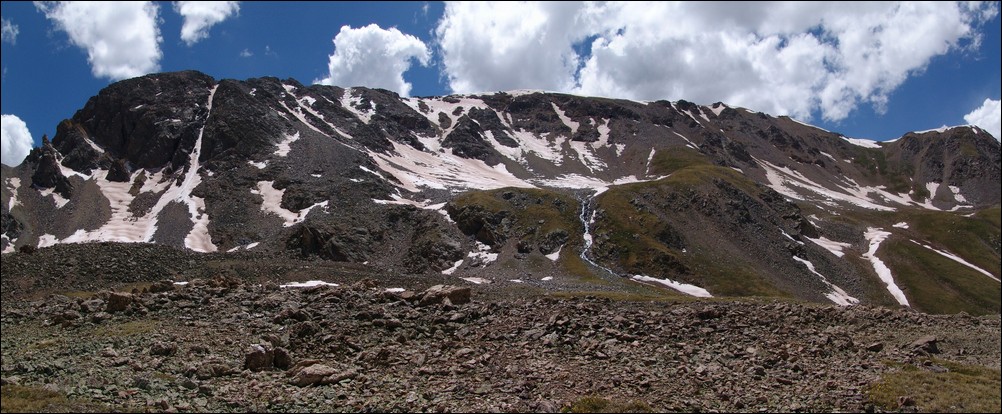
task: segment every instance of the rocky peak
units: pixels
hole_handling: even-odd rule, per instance
[[[32,150],[27,159],[38,166],[31,178],[33,187],[41,189],[52,189],[57,193],[68,199],[71,195],[73,188],[68,179],[63,174],[60,167],[60,157],[57,150],[53,146],[46,135],[43,135],[42,146]]]

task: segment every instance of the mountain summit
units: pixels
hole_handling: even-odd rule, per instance
[[[295,255],[362,264],[387,271],[415,274],[444,273],[474,283],[530,283],[544,287],[555,278],[594,283],[634,283],[694,296],[778,296],[845,305],[864,303],[907,306],[929,312],[997,313],[1000,309],[1000,142],[978,127],[965,126],[910,133],[887,143],[850,138],[796,121],[719,103],[704,106],[684,101],[644,102],[533,92],[403,98],[387,90],[299,84],[295,79],[216,80],[197,71],[148,75],[115,83],[95,95],[17,168],[2,167],[2,247],[5,255],[65,243],[106,242],[154,243],[202,252],[254,252]]]

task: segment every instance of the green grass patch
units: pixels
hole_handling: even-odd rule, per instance
[[[662,150],[656,153],[650,164],[650,173],[654,175],[668,175],[680,170],[691,167],[712,165],[707,157],[697,151],[687,147],[681,147]]]
[[[609,400],[605,398],[593,396],[581,398],[571,403],[561,411],[567,413],[650,413],[655,411],[650,405],[645,402],[636,400],[624,401]]]
[[[714,240],[705,240],[674,227],[670,219],[671,212],[660,211],[659,202],[673,196],[688,198],[704,193],[714,195],[720,191],[718,183],[722,181],[753,198],[761,198],[761,188],[736,171],[696,160],[685,164],[687,151],[681,150],[679,155],[674,152],[664,152],[660,161],[671,166],[685,165],[666,178],[658,181],[632,184],[614,187],[599,197],[597,205],[605,213],[596,224],[594,233],[601,244],[597,249],[604,250],[615,259],[618,266],[630,273],[679,280],[679,274],[697,278],[696,284],[710,291],[713,295],[790,297],[788,293],[776,288],[765,275],[772,269],[759,269],[743,261],[736,255],[727,255],[727,260],[702,256],[691,252],[696,250],[717,251],[722,246]],[[690,253],[683,255],[681,246],[673,241],[680,241],[685,237]]]
[[[904,288],[910,303],[913,307],[929,313],[950,314],[963,311],[973,315],[999,313],[1002,308],[1002,285],[984,275],[924,247],[900,238],[891,237],[881,245],[878,255],[892,270],[892,274],[897,284]]]
[[[588,264],[578,256],[576,251],[567,252],[568,246],[565,246],[565,251],[561,251],[561,256],[558,261],[562,269],[569,274],[576,277],[583,282],[599,285],[606,285],[610,284],[607,280],[603,279],[594,273]]]
[[[92,334],[96,337],[122,337],[129,336],[144,335],[154,331],[162,324],[158,321],[145,319],[143,320],[138,320],[121,323],[106,323],[98,326],[94,329]]]
[[[884,410],[899,410],[899,397],[911,397],[918,412],[998,412],[1002,411],[1000,390],[1002,386],[1000,371],[983,367],[933,359],[932,363],[947,368],[949,372],[936,372],[908,365],[886,374],[878,381],[867,386],[866,393],[872,403]]]
[[[37,387],[17,385],[3,385],[0,389],[0,412],[18,412],[41,413],[52,412],[56,413],[97,412],[111,412],[111,407],[79,399],[68,398],[65,394]]]

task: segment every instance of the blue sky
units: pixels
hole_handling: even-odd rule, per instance
[[[1002,48],[998,1],[981,4],[938,2],[931,4],[791,3],[739,5],[714,3],[527,3],[286,3],[248,2],[213,8],[205,3],[185,6],[167,2],[133,6],[92,5],[93,9],[25,2],[3,2],[2,95],[4,162],[8,164],[25,132],[13,120],[23,121],[35,146],[103,87],[118,79],[151,72],[197,69],[218,79],[269,76],[349,86],[375,86],[417,96],[518,89],[538,89],[641,100],[684,99],[703,104],[719,101],[776,115],[787,114],[850,137],[887,140],[909,131],[980,122],[998,130]],[[185,20],[202,23],[202,36],[181,36]],[[111,45],[107,56],[88,59],[88,48],[99,50],[102,44]]]

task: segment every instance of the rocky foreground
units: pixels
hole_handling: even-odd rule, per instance
[[[297,288],[219,277],[193,280],[185,286],[163,281],[129,293],[110,291],[74,297],[55,295],[33,301],[4,299],[2,319],[2,376],[4,386],[37,387],[120,411],[563,411],[590,397],[628,404],[631,409],[661,411],[862,411],[889,409],[873,405],[868,393],[872,384],[883,376],[907,368],[922,371],[947,371],[938,361],[1000,369],[1000,317],[939,316],[867,306],[841,307],[766,301],[625,301],[587,296],[510,298],[466,287],[426,286],[390,290],[369,280],[336,286]],[[901,395],[894,409],[911,410],[922,395]]]

